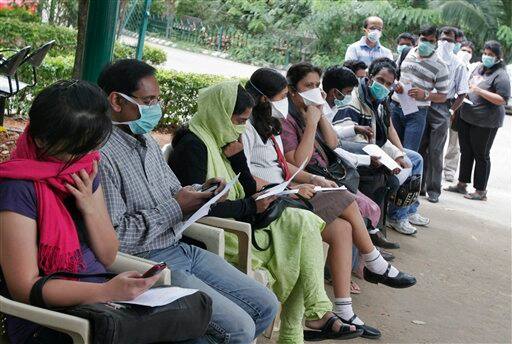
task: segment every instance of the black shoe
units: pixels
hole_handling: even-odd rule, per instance
[[[394,260],[395,258],[395,257],[392,253],[382,250],[380,250],[380,252],[382,256],[385,260],[389,262]]]
[[[387,249],[396,249],[400,248],[400,247],[399,243],[392,242],[388,241],[381,231],[379,231],[375,233],[370,235],[373,245]]]
[[[428,195],[427,200],[432,203],[438,203],[439,201],[439,195],[433,194],[432,195]]]
[[[356,319],[357,315],[354,314],[352,318],[348,320],[343,319],[340,317],[341,321],[346,324],[355,326],[357,330],[363,330],[361,337],[371,339],[377,339],[381,336],[381,332],[377,329],[373,327],[366,325],[367,324],[361,325],[353,324],[352,322]]]
[[[408,273],[400,272],[397,276],[393,277],[388,276],[392,264],[388,264],[388,268],[386,270],[384,274],[380,275],[372,272],[364,266],[363,272],[363,276],[366,281],[376,284],[380,283],[388,286],[394,288],[407,288],[412,286],[416,284],[416,278]]]

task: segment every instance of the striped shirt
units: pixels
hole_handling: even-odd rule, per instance
[[[245,156],[252,175],[271,183],[280,183],[284,181],[283,172],[279,164],[277,154],[272,141],[273,140],[268,139],[265,144],[252,124],[248,120],[246,127],[246,131],[242,136]],[[284,155],[284,152],[281,137],[279,135],[274,137]]]
[[[120,243],[120,251],[132,254],[169,247],[176,243],[182,235],[178,230],[174,231],[182,220],[182,210],[174,197],[181,188],[180,183],[165,161],[157,143],[149,134],[139,135],[135,138],[114,126],[111,136],[101,151],[102,159],[100,165],[101,181],[108,210]]]
[[[374,47],[370,47],[367,43],[366,36],[362,36],[360,40],[350,45],[347,50],[345,56],[345,61],[350,60],[357,60],[362,61],[369,66],[374,60],[378,58],[385,57],[393,60],[393,55],[391,51],[387,48],[383,46],[378,42]]]
[[[412,83],[412,87],[417,87],[430,92],[435,89],[437,93],[447,94],[450,87],[450,77],[447,67],[435,53],[430,57],[425,58],[418,56],[417,48],[413,48],[405,58],[401,65],[401,72],[400,82],[404,84]],[[426,107],[430,106],[431,101],[417,100],[416,102],[418,107]],[[395,94],[393,100],[398,101]]]

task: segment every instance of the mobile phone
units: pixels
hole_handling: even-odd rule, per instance
[[[165,262],[161,262],[156,264],[147,271],[145,272],[141,278],[148,278],[153,276],[157,274],[166,268],[167,266]]]
[[[218,182],[216,182],[212,184],[207,188],[205,190],[204,184],[201,190],[203,192],[214,192],[220,185],[220,183]]]

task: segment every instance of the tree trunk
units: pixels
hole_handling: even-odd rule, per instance
[[[77,30],[77,42],[76,47],[74,64],[73,71],[73,78],[79,79],[81,74],[82,69],[84,48],[85,46],[85,38],[87,22],[89,4],[89,0],[78,0],[78,7]]]
[[[51,0],[50,5],[49,14],[49,18],[48,22],[51,24],[54,24],[56,8],[57,6],[57,0]]]
[[[129,0],[120,0],[119,7],[119,13],[116,31],[116,36],[118,39],[121,34],[121,30],[123,26],[127,12],[128,8]]]

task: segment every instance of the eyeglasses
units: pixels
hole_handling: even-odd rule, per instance
[[[161,102],[161,98],[160,97],[152,96],[138,97],[131,94],[130,93],[130,97],[141,100],[144,105],[148,105],[149,106],[154,105]]]

